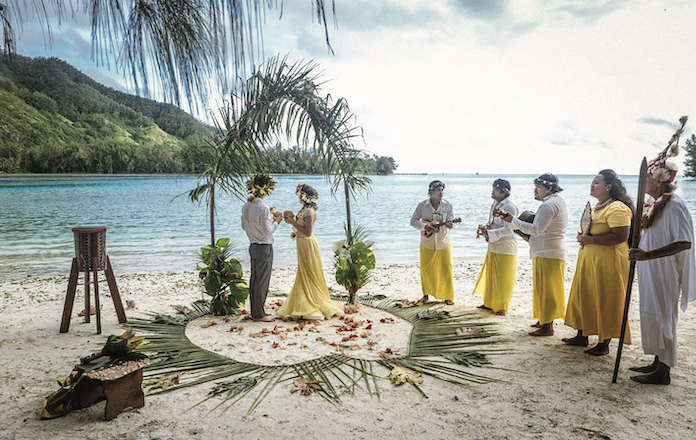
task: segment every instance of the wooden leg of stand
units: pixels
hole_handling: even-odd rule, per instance
[[[127,320],[119,292],[113,272],[109,257],[107,255],[106,260],[106,264],[107,264],[105,273],[107,281],[112,298],[116,311],[118,317],[119,323],[125,323]]]
[[[87,323],[91,322],[90,311],[90,291],[89,287],[90,281],[90,272],[88,269],[85,273],[85,312],[84,310],[85,316],[85,322]]]
[[[97,334],[101,334],[102,331],[101,326],[101,321],[100,306],[98,286],[98,273],[97,269],[98,265],[98,257],[93,258],[94,278],[94,283],[95,305],[95,314],[96,318]]]
[[[60,333],[64,333],[68,332],[76,292],[77,282],[79,272],[77,266],[77,262],[76,258],[73,258],[66,296],[60,329]]]

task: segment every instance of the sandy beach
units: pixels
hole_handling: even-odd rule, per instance
[[[290,394],[290,384],[277,386],[250,416],[245,416],[252,399],[249,395],[225,412],[213,411],[214,401],[190,409],[209,394],[211,383],[157,396],[146,396],[145,407],[126,411],[111,421],[103,422],[104,402],[53,420],[39,420],[40,403],[59,387],[55,379],[66,376],[81,357],[101,348],[108,334],[122,334],[105,283],[100,283],[103,333],[97,336],[94,321],[85,324],[77,315],[82,300],[77,300],[68,334],[58,333],[68,277],[31,277],[0,281],[0,309],[4,315],[0,327],[0,389],[1,439],[293,439],[407,439],[668,439],[695,438],[696,413],[691,404],[696,386],[696,317],[691,309],[679,317],[679,365],[672,370],[672,386],[645,386],[630,381],[628,367],[653,360],[642,353],[638,317],[637,289],[635,285],[630,315],[634,344],[624,348],[618,383],[611,383],[617,345],[613,340],[610,355],[597,358],[586,355],[581,348],[565,346],[560,339],[576,334],[558,319],[553,337],[535,338],[528,335],[532,320],[531,262],[521,259],[510,313],[502,318],[477,310],[483,320],[497,322],[511,352],[491,357],[494,368],[476,368],[471,371],[501,380],[484,385],[456,386],[427,376],[422,386],[427,398],[410,385],[394,386],[386,379],[380,384],[380,400],[358,390],[355,395],[345,394],[337,407],[317,395]],[[129,317],[144,317],[147,312],[174,314],[171,304],[186,305],[202,297],[196,272],[115,274],[123,300],[133,301],[138,309],[126,311]],[[324,348],[301,347],[306,341],[286,346],[282,355],[254,348],[257,338],[221,333],[198,326],[187,331],[192,340],[224,342],[223,347],[209,349],[260,363],[277,362]],[[373,281],[360,292],[414,300],[420,297],[419,271],[415,265],[378,266]],[[482,299],[471,294],[482,262],[455,262],[455,308],[474,310]],[[375,329],[374,339],[384,346],[407,348],[408,323],[397,323],[392,332]],[[275,268],[272,279],[271,295],[288,293],[294,280],[294,268]],[[575,261],[569,261],[566,270],[566,295],[571,282]],[[262,323],[246,322],[244,332],[253,334]],[[327,269],[326,277],[332,292],[341,292]],[[366,310],[362,319],[379,319],[379,314]],[[319,327],[331,328],[333,321],[324,321]],[[386,376],[389,372],[381,367],[379,374]]]

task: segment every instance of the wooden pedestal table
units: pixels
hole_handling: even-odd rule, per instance
[[[111,420],[128,407],[139,408],[144,406],[144,394],[142,390],[143,368],[148,365],[147,360],[132,360],[110,367],[84,373],[109,357],[101,357],[86,365],[78,365],[74,368],[81,373],[81,379],[76,388],[77,397],[75,403],[75,409],[87,407],[102,400],[106,400],[105,415],[105,420]]]

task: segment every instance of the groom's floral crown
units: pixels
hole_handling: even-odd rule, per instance
[[[247,200],[251,201],[255,198],[263,197],[272,193],[275,188],[276,183],[270,175],[260,173],[252,176],[246,183],[247,190],[250,194]]]

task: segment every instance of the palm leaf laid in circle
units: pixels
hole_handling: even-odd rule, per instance
[[[193,303],[192,308],[178,307],[184,316],[151,315],[150,319],[132,319],[128,324],[151,342],[140,350],[148,354],[151,364],[144,373],[148,379],[159,380],[175,376],[180,377],[180,382],[149,394],[162,394],[201,384],[215,383],[211,393],[204,401],[214,398],[223,399],[215,408],[227,409],[254,390],[258,391],[247,413],[251,413],[278,383],[304,379],[319,381],[322,385],[314,391],[333,404],[341,403],[340,395],[344,392],[354,393],[356,389],[364,389],[369,395],[379,397],[379,383],[386,376],[375,373],[375,366],[380,365],[390,370],[398,365],[418,373],[459,385],[488,383],[497,379],[466,371],[471,367],[491,367],[489,355],[501,354],[508,350],[494,347],[504,342],[495,330],[496,323],[480,321],[480,314],[462,311],[446,311],[431,303],[406,309],[398,307],[396,299],[377,295],[360,298],[361,304],[388,312],[413,324],[408,353],[387,359],[371,360],[354,358],[339,352],[289,365],[267,366],[241,362],[211,352],[193,344],[185,335],[185,326],[191,321],[211,313],[204,303]],[[473,329],[463,338],[461,329]],[[423,389],[414,383],[414,387],[425,396]]]

